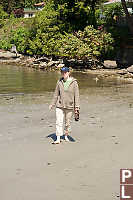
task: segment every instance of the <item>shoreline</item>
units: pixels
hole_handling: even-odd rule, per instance
[[[64,66],[64,64],[62,60],[61,59],[59,60],[54,61],[50,58],[44,57],[37,59],[36,59],[33,57],[28,56],[24,56],[20,54],[18,54],[17,58],[15,54],[8,51],[0,50],[0,64],[3,65],[14,65],[22,67],[25,67],[37,70],[44,71],[59,71],[62,66]],[[115,61],[107,60],[105,62],[105,66],[103,67],[98,68],[92,67],[92,69],[83,68],[81,67],[77,67],[77,69],[72,67],[71,70],[71,71],[92,74],[97,75],[97,76],[106,78],[111,77],[115,77],[128,82],[132,83],[133,81],[133,66],[126,68],[121,69],[117,68],[116,62]]]

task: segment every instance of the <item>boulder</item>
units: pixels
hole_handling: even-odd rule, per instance
[[[116,69],[117,67],[116,61],[109,60],[105,60],[103,66],[104,64],[104,68],[109,69]]]
[[[121,69],[123,70],[119,70],[117,73],[117,74],[124,75],[128,73],[129,72],[125,69]]]
[[[129,67],[127,69],[128,72],[133,73],[133,65]]]
[[[34,63],[38,64],[42,62],[49,62],[49,58],[42,56],[44,57],[39,58],[34,60]]]
[[[17,55],[14,53],[12,53],[8,51],[4,52],[0,52],[0,59],[5,60],[12,59]]]
[[[47,66],[49,67],[53,67],[51,66],[55,65],[59,64],[59,61],[51,61],[49,62],[48,62]]]
[[[45,62],[44,62],[40,64],[39,67],[41,69],[45,69],[47,67],[47,63]]]
[[[8,59],[13,60],[14,60],[18,58],[20,58],[20,59],[24,57],[20,54],[13,53],[9,51],[0,51],[0,60],[10,60]]]

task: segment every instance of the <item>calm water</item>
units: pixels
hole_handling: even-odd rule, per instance
[[[60,76],[60,72],[52,72],[36,71],[32,69],[14,66],[0,65],[0,94],[1,96],[6,95],[17,95],[36,94],[43,95],[50,92],[53,92],[55,87],[56,83]],[[71,74],[78,80],[80,88],[80,91],[81,95],[93,95],[100,96],[98,95],[105,96],[115,96],[116,98],[120,96],[123,96],[123,98],[131,97],[131,96],[133,89],[133,85],[131,84],[127,84],[123,82],[116,78],[102,78],[97,75],[88,74],[79,72],[75,72]],[[96,81],[95,77],[98,77],[98,80]]]

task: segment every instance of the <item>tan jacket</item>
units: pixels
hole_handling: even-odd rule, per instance
[[[63,78],[60,79],[57,83],[54,94],[53,99],[51,104],[54,106],[61,108],[65,108],[70,109],[79,108],[80,106],[79,93],[79,89],[77,81],[75,78],[71,77],[72,79],[72,81],[69,86],[67,90],[65,91],[64,92]]]

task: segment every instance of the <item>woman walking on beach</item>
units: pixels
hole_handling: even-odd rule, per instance
[[[78,113],[79,111],[80,106],[79,103],[79,89],[78,84],[76,79],[70,76],[69,68],[67,67],[62,67],[61,70],[61,76],[62,76],[58,81],[55,90],[52,102],[50,106],[49,107],[50,111],[53,107],[56,107],[56,134],[57,138],[55,142],[54,140],[54,144],[59,144],[60,142],[60,138],[63,134],[63,124],[65,121],[65,140],[68,141],[69,141],[68,136],[71,131],[71,121],[73,114],[74,113]]]

